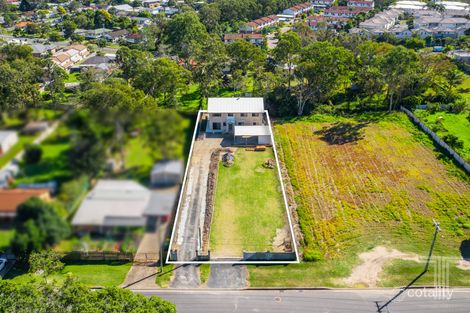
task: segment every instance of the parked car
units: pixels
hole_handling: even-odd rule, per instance
[[[0,259],[0,271],[2,271],[5,266],[7,262],[7,259],[1,258]]]

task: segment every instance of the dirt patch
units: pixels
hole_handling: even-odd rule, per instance
[[[376,246],[373,250],[359,254],[359,257],[362,263],[354,268],[351,275],[343,281],[348,285],[354,287],[360,286],[369,287],[376,287],[377,285],[378,278],[384,267],[387,263],[395,259],[408,260],[419,262],[419,257],[415,254],[407,254],[394,249],[389,249],[382,246]]]
[[[288,252],[292,251],[290,231],[289,231],[288,227],[283,227],[285,228],[280,228],[276,230],[276,235],[274,238],[272,248],[273,246],[273,252]]]
[[[457,268],[464,270],[470,270],[470,260],[463,259],[461,260],[457,263]]]

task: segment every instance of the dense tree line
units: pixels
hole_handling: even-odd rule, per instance
[[[67,277],[63,283],[52,283],[32,281],[21,283],[15,283],[8,280],[0,280],[0,313],[27,312],[45,312],[56,313],[69,312],[73,313],[86,312],[95,313],[102,312],[111,312],[168,313],[172,313],[176,312],[175,306],[168,302],[157,297],[146,297],[121,288],[108,288],[97,290],[92,290],[77,281]]]

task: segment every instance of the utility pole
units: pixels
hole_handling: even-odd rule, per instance
[[[433,221],[433,222],[435,226],[435,230],[432,242],[430,249],[425,267],[423,271],[414,279],[406,286],[402,289],[394,296],[384,304],[383,305],[379,307],[377,302],[378,311],[376,312],[381,313],[383,309],[388,307],[388,305],[401,295],[404,292],[408,289],[420,278],[426,273],[428,272],[429,265],[432,255],[437,237],[437,235],[440,231],[440,226],[438,222],[434,220]]]

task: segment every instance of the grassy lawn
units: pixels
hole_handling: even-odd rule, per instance
[[[465,78],[461,85],[459,87],[459,91],[463,98],[468,100],[469,102],[470,100],[470,75],[465,75]]]
[[[0,252],[4,251],[9,247],[11,239],[14,237],[14,230],[12,229],[0,229]]]
[[[43,154],[40,162],[36,164],[26,165],[22,166],[23,175],[18,177],[16,180],[17,183],[32,183],[52,181],[63,181],[68,179],[72,176],[69,165],[68,158],[69,160],[68,151],[70,148],[70,141],[68,135],[68,130],[64,128],[59,128],[52,136],[40,145],[43,151]]]
[[[273,151],[270,147],[264,152],[247,151],[241,148],[235,152],[235,164],[229,168],[220,164],[217,182],[213,217],[210,236],[210,244],[211,254],[215,256],[233,257],[241,255],[243,251],[273,251],[273,240],[276,234],[276,230],[283,228],[286,222],[285,210],[276,169],[267,169],[262,166],[266,159],[274,158]]]
[[[67,263],[62,271],[57,274],[51,275],[50,279],[55,279],[59,281],[63,280],[67,274],[77,278],[81,282],[91,287],[98,286],[108,287],[115,286],[119,286],[124,280],[132,264],[115,261],[103,262],[105,261],[78,261],[80,262]],[[6,279],[11,279],[16,282],[26,282],[30,280],[32,275],[28,273],[25,268],[19,268],[15,267],[7,275]]]
[[[433,114],[429,114],[426,110],[415,110],[415,114],[428,126],[435,131],[437,126],[436,122],[440,122],[445,129],[437,128],[437,135],[441,137],[447,134],[451,134],[456,136],[464,142],[464,147],[461,149],[455,149],[462,157],[468,161],[470,160],[470,122],[467,118],[470,113],[467,111],[458,114],[445,112],[437,112]]]
[[[433,218],[440,222],[442,230],[437,240],[434,256],[454,257],[457,261],[461,256],[459,249],[470,235],[467,223],[470,217],[470,186],[464,174],[437,152],[428,137],[420,131],[401,113],[385,114],[376,113],[348,118],[342,117],[316,116],[275,124],[275,132],[281,158],[286,165],[293,189],[300,227],[304,236],[301,248],[315,250],[322,254],[322,261],[285,266],[250,267],[250,286],[346,286],[342,279],[349,275],[353,267],[359,263],[358,254],[380,245],[423,256],[427,254],[433,232]],[[397,285],[401,281],[410,280],[410,274],[423,269],[417,264],[406,269],[393,263],[386,266],[384,275],[378,285]],[[451,285],[470,285],[470,273],[457,270],[454,263],[450,268]]]
[[[75,73],[69,73],[67,77],[64,81],[64,83],[72,83],[79,82],[79,73],[77,72]]]
[[[172,264],[167,264],[163,266],[163,272],[161,273],[159,272],[161,268],[157,267],[156,283],[159,287],[164,288],[168,288],[170,284],[172,276],[173,276],[174,265]]]

